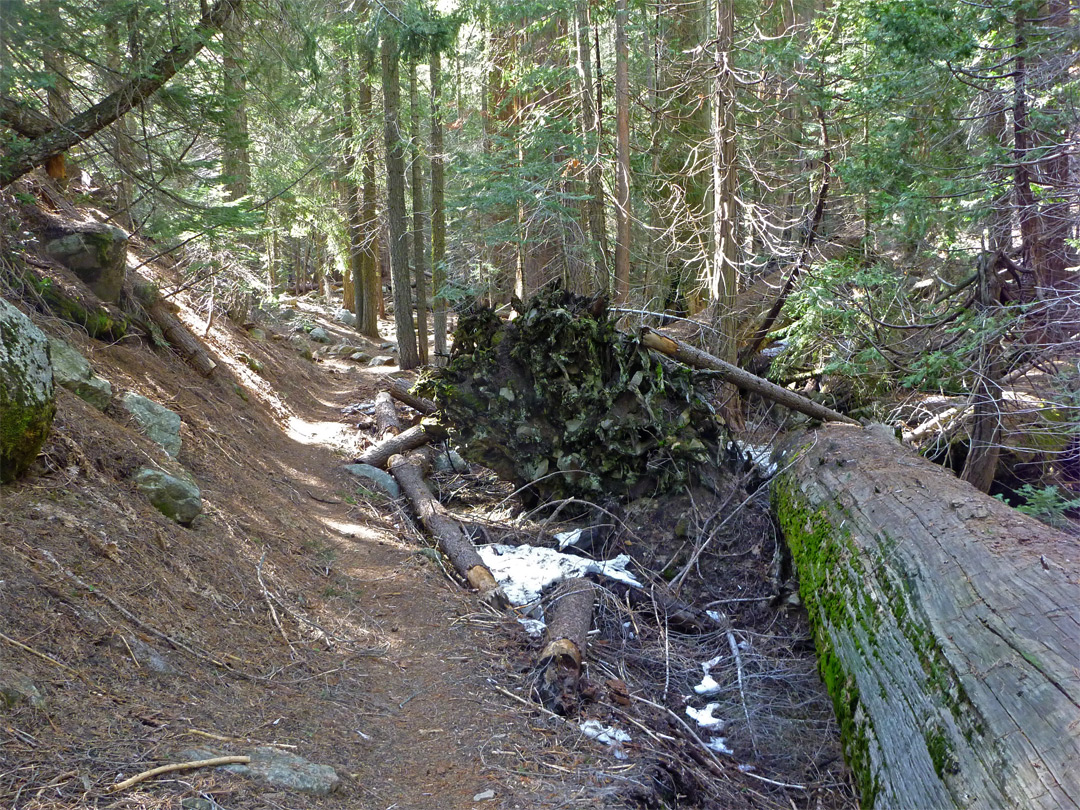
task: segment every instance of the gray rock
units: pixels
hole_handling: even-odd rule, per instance
[[[370,367],[395,365],[397,361],[393,357],[384,355],[372,357],[368,364]]]
[[[294,334],[289,337],[289,344],[293,346],[305,359],[314,360],[314,354],[310,345],[306,339],[301,334]]]
[[[248,334],[253,340],[260,341],[264,341],[267,336],[265,331],[261,328],[256,327],[249,330]]]
[[[167,675],[176,674],[177,670],[162,654],[149,644],[135,636],[131,636],[126,639],[127,644],[138,661],[140,665],[153,672]]]
[[[65,341],[49,336],[49,343],[55,383],[61,385],[100,410],[104,410],[108,405],[112,396],[112,387],[108,381],[94,374],[89,362],[73,347]]]
[[[55,391],[47,338],[24,314],[0,298],[0,483],[9,483],[26,470],[36,457],[48,434],[55,414]]]
[[[365,479],[374,483],[388,495],[392,498],[398,498],[401,494],[399,485],[389,473],[371,465],[365,464],[351,464],[345,466],[345,470],[354,476]]]
[[[239,752],[251,758],[250,764],[237,764],[221,766],[222,770],[252,778],[271,786],[289,789],[313,795],[324,796],[336,790],[340,784],[340,778],[332,767],[313,763],[297,755],[269,747],[259,747],[251,751]],[[208,749],[194,748],[178,752],[173,758],[178,761],[190,761],[213,758],[223,754]]]
[[[320,343],[330,343],[332,339],[329,333],[322,327],[314,327],[309,333],[309,338],[314,341]]]
[[[146,436],[163,447],[169,455],[175,458],[179,453],[181,446],[180,430],[181,420],[179,415],[161,405],[133,392],[124,392],[120,399],[121,405],[130,413]]]
[[[383,350],[389,350],[396,351],[396,345],[391,342],[384,342],[380,344],[379,348]]]
[[[59,235],[46,242],[44,246],[46,252],[78,276],[102,300],[114,303],[118,301],[126,273],[126,262],[128,234],[120,228],[96,222],[87,222],[74,225],[70,231]]]
[[[435,472],[449,472],[464,473],[469,471],[469,465],[456,450],[451,451],[440,450],[434,454],[433,465]]]
[[[336,321],[352,327],[355,327],[357,323],[357,319],[356,315],[346,309],[342,309],[336,313],[335,318]]]
[[[222,806],[212,799],[201,797],[187,797],[182,799],[180,805],[183,810],[225,810]]]
[[[364,352],[358,351],[349,355],[350,360],[362,363],[370,362],[371,356]]]
[[[9,668],[0,669],[0,707],[13,708],[21,704],[25,703],[36,709],[45,709],[45,702],[40,692],[32,681],[20,673]]]
[[[195,482],[152,468],[142,468],[135,474],[135,483],[140,492],[163,514],[183,525],[189,525],[202,511],[201,493]]]

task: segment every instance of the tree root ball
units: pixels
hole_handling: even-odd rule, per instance
[[[505,322],[491,309],[477,308],[461,314],[449,365],[419,383],[418,391],[436,402],[439,421],[463,448],[466,457],[491,469],[520,488],[527,503],[567,497],[633,499],[685,484],[694,468],[714,457],[722,425],[711,407],[694,388],[692,372],[644,349],[637,337],[619,332],[602,299],[586,299],[557,288],[538,293],[525,307],[515,301],[517,316]]]

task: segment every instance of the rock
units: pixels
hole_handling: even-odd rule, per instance
[[[112,387],[108,381],[94,374],[89,362],[73,347],[64,341],[50,336],[48,339],[55,383],[61,385],[100,410],[104,410],[108,405],[112,396]]]
[[[305,359],[314,360],[314,354],[311,347],[306,339],[301,334],[295,334],[289,337],[289,342]]]
[[[363,363],[371,361],[371,356],[362,351],[358,351],[349,355],[350,360]]]
[[[318,343],[330,343],[332,339],[329,333],[322,327],[314,327],[309,333],[309,338]]]
[[[335,315],[335,320],[338,322],[343,323],[354,328],[357,323],[357,319],[356,315],[345,309],[341,309]]]
[[[125,639],[131,652],[142,666],[158,674],[176,674],[177,670],[164,656],[153,647],[136,636],[131,636]]]
[[[490,800],[495,798],[496,794],[494,790],[490,789],[474,794],[473,801],[476,802],[480,802]]]
[[[384,342],[379,345],[379,349],[386,350],[396,351],[396,345],[391,342]]]
[[[120,403],[135,419],[141,431],[149,438],[163,447],[169,455],[175,458],[179,453],[181,446],[180,430],[181,420],[179,415],[161,405],[133,392],[128,391],[121,396]]]
[[[163,514],[183,525],[189,525],[202,511],[201,491],[193,481],[178,477],[153,468],[142,468],[135,474],[135,483],[140,492]]]
[[[0,298],[0,483],[9,483],[26,470],[36,457],[49,432],[55,412],[55,392],[47,338],[24,314]]]
[[[464,473],[469,471],[469,465],[456,450],[440,450],[434,455],[433,466],[434,470],[439,473],[448,472]]]
[[[68,232],[61,233],[45,243],[44,248],[47,253],[74,273],[102,300],[113,303],[118,301],[126,273],[126,265],[128,234],[120,228],[96,222],[86,222],[68,226]]]
[[[212,799],[201,797],[187,797],[182,799],[180,805],[183,810],[225,810],[222,806]]]
[[[241,361],[250,369],[256,373],[261,374],[265,368],[262,362],[246,354],[242,353],[236,356]]]
[[[368,363],[368,366],[372,367],[396,365],[396,361],[393,357],[382,355],[373,357]]]
[[[251,339],[258,341],[264,341],[267,336],[266,332],[261,328],[256,327],[249,330],[248,334]]]
[[[345,466],[345,470],[354,476],[371,481],[392,498],[400,497],[400,487],[392,475],[371,465],[365,464],[351,464]]]
[[[289,789],[313,795],[324,796],[336,790],[340,785],[340,778],[332,767],[313,763],[297,755],[269,747],[259,747],[251,751],[239,752],[251,758],[251,763],[220,766],[222,770],[251,778],[271,786]],[[223,754],[208,749],[196,748],[179,752],[173,757],[178,761],[192,761],[217,757]]]
[[[25,703],[36,709],[45,709],[44,699],[35,684],[19,672],[4,667],[0,672],[0,707],[13,708],[21,704]]]

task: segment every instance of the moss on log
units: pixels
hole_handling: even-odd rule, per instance
[[[690,370],[651,354],[636,337],[619,333],[602,300],[585,299],[557,289],[538,294],[525,308],[518,304],[519,318],[506,322],[487,308],[466,313],[460,319],[449,364],[416,388],[436,403],[440,421],[471,460],[484,465],[520,487],[532,484],[523,494],[529,501],[570,496],[628,498],[669,489],[686,481],[691,470],[712,457],[721,426],[711,408],[696,391]]]
[[[811,617],[821,674],[834,702],[848,760],[858,779],[864,808],[1080,808],[1080,679],[1077,668],[1080,632],[1077,598],[1080,586],[1080,543],[991,499],[947,471],[911,454],[880,431],[831,424],[791,440],[782,450],[786,467],[773,481],[773,501],[800,579],[800,592]]]

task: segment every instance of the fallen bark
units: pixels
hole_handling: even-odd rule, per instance
[[[793,410],[826,422],[837,422],[858,425],[857,421],[768,381],[681,341],[659,333],[645,326],[640,334],[643,345],[695,368],[714,370],[724,380],[743,390],[750,391]]]
[[[1080,573],[1080,542],[1019,513],[906,450],[879,431],[829,425],[790,440],[783,449],[783,471],[773,480],[773,500],[800,579],[800,593],[810,614],[823,679],[833,699],[848,760],[860,785],[863,806],[910,808],[1080,808],[1080,682],[1076,668],[1080,629],[1076,608]]]
[[[376,423],[376,432],[381,441],[400,434],[401,428],[393,398],[389,392],[381,392],[376,395],[374,403]]]
[[[176,316],[168,304],[159,294],[156,288],[143,282],[137,282],[134,286],[135,297],[139,302],[152,322],[160,329],[163,336],[176,351],[183,357],[204,377],[209,377],[217,367],[217,363],[210,357],[201,344],[181,321]]]
[[[450,561],[454,568],[472,588],[477,590],[484,601],[501,609],[509,606],[506,598],[490,571],[483,562],[471,540],[457,520],[451,517],[430,491],[424,481],[425,461],[420,453],[412,453],[409,457],[394,455],[389,461],[389,469],[412,504],[423,525],[435,538],[439,548]]]
[[[391,435],[367,449],[354,461],[358,464],[367,464],[384,469],[392,457],[423,446],[433,439],[431,432],[421,423],[395,435]]]
[[[545,606],[547,622],[544,647],[539,658],[539,691],[544,705],[558,714],[569,715],[574,713],[580,698],[579,687],[583,662],[586,654],[588,634],[591,630],[596,587],[586,578],[571,578],[557,585]]]
[[[436,408],[435,404],[430,400],[412,394],[410,390],[411,386],[409,382],[403,379],[395,378],[390,381],[389,391],[392,396],[399,401],[411,407],[424,415],[429,415],[435,412]]]

